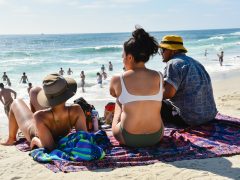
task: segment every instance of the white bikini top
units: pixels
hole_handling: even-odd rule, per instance
[[[135,101],[143,101],[147,100],[158,101],[162,101],[163,96],[162,83],[163,83],[162,80],[162,75],[159,71],[160,81],[160,88],[158,93],[154,95],[146,95],[142,96],[138,95],[133,95],[129,93],[128,92],[125,86],[123,79],[123,73],[121,77],[120,75],[120,79],[122,90],[122,91],[119,97],[118,98],[119,102],[122,104],[124,104]]]

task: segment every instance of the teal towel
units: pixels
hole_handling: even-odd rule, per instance
[[[47,150],[43,148],[39,148],[31,151],[29,156],[32,156],[35,161],[46,163],[46,162],[50,162],[53,160],[57,160],[78,161],[87,161],[103,159],[105,155],[103,148],[107,148],[110,144],[110,141],[104,131],[99,131],[99,132],[95,134],[89,133],[82,131],[78,131],[78,132],[70,134],[67,136],[62,138],[58,143],[58,147],[51,152],[47,152]],[[100,142],[100,144],[98,143],[96,142]]]

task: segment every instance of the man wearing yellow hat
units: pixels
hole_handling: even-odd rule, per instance
[[[177,123],[185,123],[192,126],[202,124],[210,121],[214,119],[217,113],[217,111],[214,99],[210,76],[205,69],[202,64],[190,57],[185,54],[187,50],[184,46],[182,37],[175,35],[168,35],[164,36],[160,44],[161,54],[166,65],[164,72],[164,86],[165,90],[163,96],[165,100],[164,101],[162,107],[161,114],[163,118],[167,121],[173,120]]]

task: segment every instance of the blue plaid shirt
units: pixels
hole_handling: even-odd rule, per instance
[[[187,56],[183,53],[175,55],[171,60],[167,62],[164,72],[164,80],[170,84],[176,89],[176,93],[173,98],[170,99],[173,105],[177,107],[179,114],[186,123],[190,125],[196,125],[204,123],[214,119],[217,113],[216,105],[214,100],[213,93],[210,76],[202,65],[197,61]]]

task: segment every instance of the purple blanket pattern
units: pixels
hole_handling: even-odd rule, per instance
[[[165,127],[164,138],[160,143],[152,147],[144,148],[132,148],[121,146],[118,143],[111,134],[111,130],[107,132],[113,146],[106,150],[106,155],[104,159],[90,162],[79,162],[59,161],[55,161],[50,164],[43,164],[48,168],[55,172],[63,171],[64,172],[73,172],[83,170],[91,170],[107,168],[115,168],[120,167],[152,164],[160,161],[165,162],[170,162],[180,160],[199,159],[224,156],[228,156],[236,154],[240,154],[240,119],[218,114],[215,120],[207,124],[192,128],[186,127],[188,128]],[[26,151],[30,149],[26,143],[19,142],[17,146],[19,150]]]

